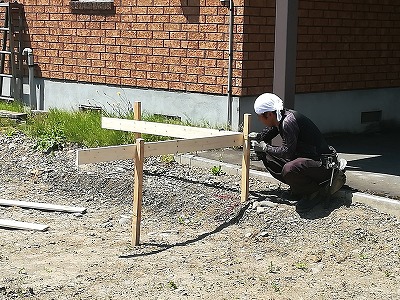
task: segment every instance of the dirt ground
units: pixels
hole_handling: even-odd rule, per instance
[[[52,154],[44,154],[33,150],[34,142],[21,135],[8,136],[0,134],[0,199],[23,200],[86,207],[86,213],[65,213],[0,206],[0,218],[50,225],[46,232],[0,228],[0,299],[263,299],[400,299],[400,222],[396,218],[360,204],[345,203],[340,199],[334,200],[329,208],[318,207],[305,215],[297,215],[293,205],[278,196],[284,187],[270,186],[253,178],[250,183],[251,196],[247,203],[240,204],[240,177],[227,175],[213,176],[210,171],[167,162],[161,158],[152,158],[145,162],[141,246],[132,247],[130,217],[132,213],[133,168],[131,160],[75,167],[76,147],[70,147]]]

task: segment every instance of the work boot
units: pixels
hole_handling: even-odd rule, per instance
[[[286,190],[281,193],[280,198],[287,199],[285,200],[292,201],[300,201],[298,200],[302,198],[302,196],[301,194],[297,194],[295,193],[291,190]]]
[[[299,213],[304,213],[309,211],[323,200],[321,193],[321,189],[309,195],[305,196],[300,200],[297,202],[296,207],[296,211]]]
[[[301,199],[296,205],[296,210],[298,213],[302,213],[306,212],[310,210],[315,206],[320,203],[324,203],[324,208],[328,208],[330,204],[331,196],[337,192],[344,185],[346,181],[346,177],[342,170],[335,170],[334,175],[332,181],[332,185],[330,185],[330,179],[322,184],[321,183],[321,188],[317,191]]]
[[[331,196],[340,190],[343,185],[345,184],[346,180],[346,176],[343,171],[339,169],[340,170],[335,170],[335,172],[332,180],[332,184],[330,187],[330,181],[324,184],[325,195],[324,208],[328,208],[331,202]]]
[[[346,176],[342,170],[335,170],[334,176],[332,181],[332,185],[329,187],[329,191],[330,195],[332,195],[334,194],[342,188],[346,181]],[[328,184],[329,186],[329,183]]]

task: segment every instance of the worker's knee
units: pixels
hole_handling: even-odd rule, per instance
[[[283,166],[282,171],[282,176],[285,178],[289,176],[291,176],[295,174],[298,174],[299,172],[298,164],[297,160],[293,160],[293,161],[288,162]]]

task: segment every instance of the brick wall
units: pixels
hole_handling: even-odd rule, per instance
[[[220,0],[128,0],[114,1],[114,11],[71,10],[69,0],[23,0],[28,28],[27,45],[34,49],[35,58],[42,77],[77,81],[129,86],[219,94],[226,93],[228,48],[228,8],[222,5]],[[240,70],[236,70],[235,75],[240,76]]]
[[[226,94],[228,66],[228,55],[229,9],[218,0],[115,0],[113,10],[71,10],[70,0],[20,0],[24,5],[28,31],[24,47],[33,47],[37,69],[37,75],[46,78],[62,79],[75,81],[216,94]],[[299,21],[296,88],[297,93],[400,86],[400,3],[387,0],[370,0],[367,5],[363,0],[299,0]],[[272,91],[275,11],[275,0],[235,0],[233,94],[237,96],[257,95],[263,92]]]
[[[299,0],[299,17],[296,92],[306,92],[329,91],[372,88],[395,87],[400,86],[400,2],[387,0],[375,0],[367,1],[357,0],[325,1]]]
[[[275,0],[248,0],[243,10],[243,18],[236,21],[243,23],[243,35],[237,38],[243,42],[242,57],[241,55],[243,72],[242,79],[242,91],[243,95],[258,95],[264,92],[272,91],[274,54],[275,8]]]

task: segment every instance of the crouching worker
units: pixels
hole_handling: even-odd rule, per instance
[[[254,103],[254,109],[259,119],[267,127],[260,133],[250,133],[249,137],[254,151],[258,160],[262,160],[266,168],[274,178],[290,186],[290,194],[288,198],[296,201],[296,212],[303,213],[308,211],[321,202],[328,203],[330,196],[339,190],[344,184],[346,180],[343,170],[345,166],[345,160],[339,160],[334,148],[328,145],[317,126],[307,117],[293,110],[284,109],[282,100],[274,94],[266,93],[259,96]],[[279,134],[282,139],[282,146],[271,146],[271,140]]]

